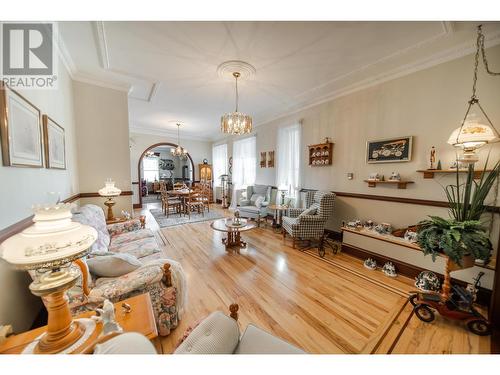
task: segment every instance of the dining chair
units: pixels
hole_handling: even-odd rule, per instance
[[[165,215],[168,219],[170,211],[172,210],[180,215],[182,211],[182,202],[178,198],[169,196],[168,192],[166,190],[161,192],[162,208]]]
[[[191,212],[196,211],[204,215],[204,203],[199,199],[200,197],[200,193],[194,192],[190,192],[192,193],[187,194],[185,200],[185,205],[186,209],[189,219],[191,218]]]

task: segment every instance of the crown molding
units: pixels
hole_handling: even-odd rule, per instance
[[[168,130],[152,128],[149,127],[139,126],[131,124],[129,128],[129,134],[133,133],[136,134],[143,134],[150,135],[167,137],[171,138],[175,141],[177,141],[177,132]],[[182,140],[188,140],[208,142],[212,142],[212,137],[207,137],[188,135],[183,135],[179,138]]]
[[[458,46],[435,54],[431,56],[405,65],[399,66],[393,69],[375,76],[360,81],[337,90],[334,90],[327,94],[313,99],[303,101],[302,103],[289,107],[286,113],[275,115],[263,115],[261,120],[257,119],[254,126],[258,127],[289,116],[316,106],[359,91],[423,70],[469,55],[475,52],[475,39]],[[500,44],[500,32],[495,32],[485,36],[485,46],[489,48]],[[349,73],[336,80],[344,78],[354,73]],[[375,64],[370,64],[363,69],[367,69]],[[446,27],[450,30],[450,26]]]
[[[130,85],[118,83],[108,82],[101,80],[97,79],[93,76],[84,74],[80,72],[78,72],[73,75],[72,79],[75,81],[93,85],[109,89],[111,89],[127,93],[127,96],[130,91]]]
[[[59,32],[59,24],[58,26],[58,31],[56,47],[57,53],[59,57],[66,69],[72,80],[77,70],[76,66],[62,38]]]

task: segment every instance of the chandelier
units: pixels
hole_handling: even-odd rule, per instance
[[[235,89],[236,87],[236,107],[235,112],[229,113],[224,114],[221,118],[221,130],[223,133],[235,135],[241,135],[250,133],[252,130],[252,117],[243,113],[238,112],[238,79],[240,76],[240,72],[232,72],[236,82]]]
[[[448,140],[448,143],[463,150],[463,155],[459,160],[465,163],[474,163],[478,161],[476,150],[488,143],[492,143],[498,141],[499,134],[492,123],[490,119],[483,109],[476,94],[476,88],[478,76],[478,64],[481,57],[487,73],[490,75],[500,75],[500,72],[494,72],[489,69],[488,62],[486,58],[484,43],[485,36],[482,32],[482,26],[478,25],[477,34],[475,61],[473,79],[472,95],[468,103],[466,113],[460,127],[454,130]],[[476,113],[477,108],[482,116]]]
[[[188,153],[187,149],[181,147],[180,142],[179,129],[181,124],[180,123],[176,123],[177,127],[178,138],[177,147],[171,149],[171,152],[172,156],[180,157],[182,158],[186,158]]]

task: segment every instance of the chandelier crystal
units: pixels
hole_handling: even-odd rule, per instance
[[[234,72],[233,75],[235,77],[236,85],[235,84],[236,92],[236,107],[235,112],[229,113],[224,114],[221,118],[221,131],[224,133],[234,135],[241,135],[251,133],[252,129],[252,116],[242,113],[238,111],[238,79],[240,76],[240,72]]]
[[[178,138],[177,147],[171,149],[171,153],[173,157],[174,156],[183,158],[187,157],[188,152],[186,148],[181,147],[180,142],[179,129],[181,124],[179,123],[177,123],[178,131]]]

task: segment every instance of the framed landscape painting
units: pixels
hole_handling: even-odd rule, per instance
[[[3,166],[30,167],[35,167],[39,168],[43,167],[42,133],[41,118],[41,114],[40,110],[15,91],[0,81],[0,132],[2,151]]]
[[[47,115],[43,115],[42,119],[44,132],[44,142],[46,166],[47,168],[56,169],[66,169],[65,152],[65,132],[63,127],[58,124]]]
[[[400,162],[406,162],[411,160],[412,144],[413,137],[410,136],[396,138],[370,141],[367,142],[367,163],[377,163]]]

